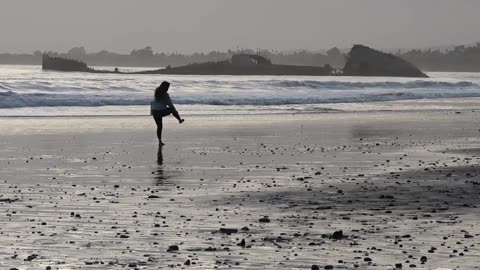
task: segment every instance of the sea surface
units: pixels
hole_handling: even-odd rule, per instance
[[[257,114],[280,113],[322,113],[347,111],[398,110],[428,110],[470,108],[478,108],[478,102],[472,102],[480,99],[480,73],[427,73],[432,78],[342,77],[280,76],[192,76],[170,75],[132,75],[71,73],[48,71],[42,71],[40,66],[18,66],[0,65],[0,116],[61,116],[84,115],[148,115],[150,102],[155,88],[165,79],[172,83],[170,94],[179,111],[184,114]],[[147,70],[152,68],[123,68],[121,71]],[[114,67],[102,67],[107,70]]]

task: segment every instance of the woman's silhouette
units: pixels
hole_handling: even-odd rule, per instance
[[[162,138],[163,120],[162,118],[171,114],[178,120],[180,124],[184,122],[175,108],[172,102],[168,93],[167,93],[171,83],[165,81],[155,90],[154,99],[151,103],[151,113],[157,125],[157,135],[159,142],[160,146],[164,145]]]

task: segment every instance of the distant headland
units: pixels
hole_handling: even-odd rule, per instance
[[[163,69],[150,70],[137,72],[122,72],[118,69],[110,71],[100,70],[96,70],[90,67],[85,63],[77,60],[55,57],[45,54],[42,56],[42,68],[45,70],[85,72],[94,73],[140,74],[165,74],[188,75],[287,75],[310,76],[378,76],[401,77],[429,77],[424,73],[410,63],[392,54],[385,53],[362,45],[355,45],[346,56],[346,63],[343,69],[336,69],[327,64],[322,67],[313,66],[285,65],[274,64],[267,58],[259,55],[251,54],[235,54],[228,60],[214,62],[198,63],[175,67],[167,67]]]

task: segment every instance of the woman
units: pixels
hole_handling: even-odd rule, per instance
[[[171,84],[165,81],[155,90],[154,99],[151,103],[151,113],[157,125],[157,135],[160,145],[165,145],[162,141],[162,135],[163,123],[162,118],[171,114],[178,120],[180,124],[184,122],[184,119],[181,118],[174,106],[167,92]]]

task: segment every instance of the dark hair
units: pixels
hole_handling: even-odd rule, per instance
[[[156,88],[154,96],[155,96],[155,99],[158,99],[167,92],[170,86],[170,83],[166,81],[163,81],[160,86]]]

